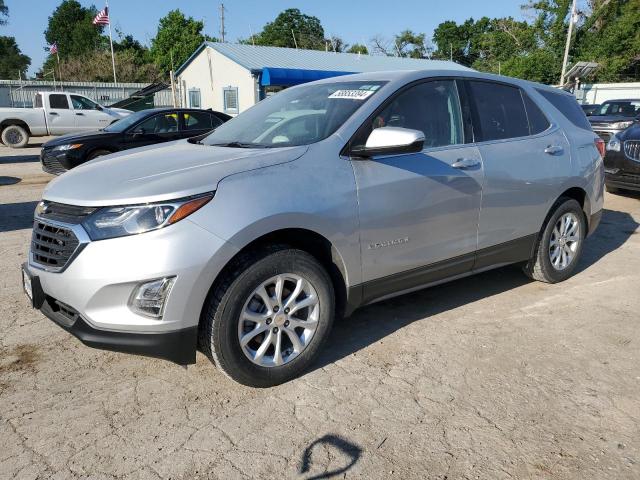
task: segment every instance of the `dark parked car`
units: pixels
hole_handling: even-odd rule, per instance
[[[622,99],[618,100],[610,100],[602,103],[598,112],[588,117],[594,131],[597,134],[607,143],[616,134],[620,133],[631,126],[635,122],[640,121],[640,99]]]
[[[61,136],[44,144],[40,156],[43,171],[57,175],[97,157],[118,151],[202,135],[214,129],[231,118],[226,114],[209,110],[165,108],[140,111],[130,115],[100,130]]]
[[[605,168],[605,182],[607,191],[615,193],[619,190],[631,190],[640,191],[640,124],[631,127],[611,138],[607,146],[604,160]]]
[[[581,106],[585,114],[588,116],[594,115],[598,113],[601,106],[600,104],[583,104]]]

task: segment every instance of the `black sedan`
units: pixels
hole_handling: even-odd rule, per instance
[[[165,108],[146,110],[134,113],[98,131],[64,135],[45,143],[41,152],[40,159],[44,172],[58,175],[85,162],[110,153],[128,149],[202,135],[214,129],[231,118],[226,114],[209,110]]]
[[[605,171],[605,180],[607,191],[615,193],[619,190],[631,190],[640,191],[640,125],[635,125],[612,137],[607,145],[606,154],[604,159]]]

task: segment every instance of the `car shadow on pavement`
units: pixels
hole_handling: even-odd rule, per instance
[[[322,368],[379,341],[398,330],[418,320],[433,316],[479,300],[509,291],[531,282],[516,264],[461,279],[408,294],[367,306],[358,310],[350,317],[336,321],[328,344],[310,370]],[[631,235],[638,233],[638,224],[629,213],[604,209],[601,225],[592,236],[586,240],[582,257],[576,273],[583,271],[625,243]]]
[[[0,164],[6,164],[29,163],[34,163],[39,162],[39,155],[24,155],[8,156],[2,155],[2,152],[0,152]]]
[[[6,232],[28,228],[32,228],[34,211],[38,203],[36,200],[31,202],[12,203],[6,204],[0,204],[0,232]]]
[[[345,466],[307,477],[307,480],[314,480],[327,479],[338,476],[342,476],[357,463],[362,454],[362,448],[355,444],[339,436],[332,434],[328,434],[317,439],[307,446],[302,455],[300,474],[310,473],[313,465],[312,460],[312,453],[316,446],[327,448],[332,448],[338,450],[340,455],[348,457],[348,462]]]

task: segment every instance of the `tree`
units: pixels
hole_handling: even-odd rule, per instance
[[[64,59],[60,65],[59,72],[63,79],[77,81],[94,81],[111,82],[113,77],[110,51],[103,49],[88,53],[79,57]],[[118,80],[124,82],[152,82],[162,79],[163,75],[159,68],[154,63],[141,62],[134,49],[115,50],[115,60],[117,67]]]
[[[0,36],[0,78],[16,78],[20,76],[25,77],[28,68],[31,63],[31,59],[26,55],[22,54],[18,46],[14,37]]]
[[[361,44],[356,43],[356,44],[351,45],[347,51],[347,53],[363,54],[366,55],[368,54],[368,50],[366,46]]]
[[[394,43],[398,56],[402,57],[417,58],[427,58],[428,50],[425,44],[425,33],[417,34],[410,30],[406,30],[395,36]]]
[[[253,37],[253,42],[257,45],[261,45],[296,48],[323,50],[326,48],[325,39],[325,33],[320,21],[317,17],[302,14],[300,10],[296,8],[291,8],[280,13],[273,22],[270,22],[265,25],[262,31]]]
[[[63,0],[53,13],[48,20],[48,26],[44,33],[46,40],[50,45],[56,43],[58,47],[58,53],[61,59],[72,57],[77,57],[105,45],[107,40],[102,34],[103,26],[91,23],[97,12],[94,6],[88,8],[82,7],[77,0]]]
[[[164,17],[160,19],[159,25],[156,36],[152,41],[150,52],[151,57],[156,64],[163,72],[167,72],[172,69],[176,69],[188,59],[202,42],[206,40],[214,40],[201,33],[204,27],[204,23],[193,19],[192,17],[186,18],[180,10],[176,9],[171,11]]]
[[[6,18],[8,17],[8,8],[5,4],[4,0],[0,0],[0,25],[5,25],[7,22]]]

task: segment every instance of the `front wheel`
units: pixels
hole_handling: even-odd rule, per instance
[[[540,233],[533,257],[529,261],[524,268],[524,272],[532,279],[548,283],[555,283],[566,280],[573,274],[581,256],[587,228],[584,214],[580,205],[575,199],[561,198],[556,204],[555,209]]]
[[[320,263],[311,255],[303,251],[285,247],[272,247],[265,250],[252,252],[244,255],[226,272],[210,293],[201,318],[200,335],[200,347],[225,374],[237,382],[254,387],[268,387],[283,383],[301,374],[318,355],[330,332],[335,311],[333,286],[329,276]]]

